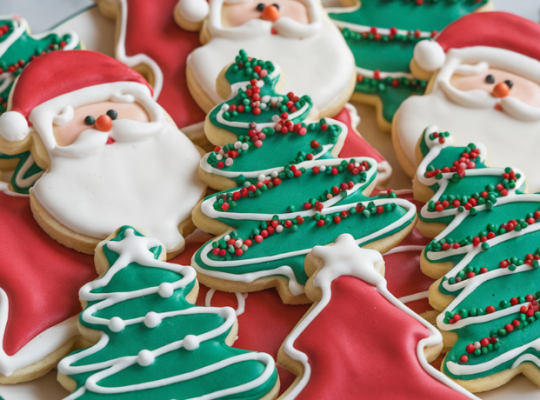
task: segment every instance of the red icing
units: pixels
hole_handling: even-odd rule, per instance
[[[483,46],[501,48],[523,54],[537,60],[540,60],[540,41],[530,39],[540,37],[540,26],[534,22],[516,15],[504,12],[490,12],[488,13],[471,13],[457,20],[445,28],[436,39],[445,52],[452,48],[460,48],[476,46]]]
[[[16,111],[27,117],[33,108],[46,101],[64,94],[87,87],[107,83],[124,81],[135,82],[147,85],[152,90],[144,78],[137,72],[109,56],[92,51],[71,50],[69,51],[54,51],[37,58],[26,66],[17,81],[13,95],[13,102],[12,111]]]
[[[347,108],[343,108],[340,113],[333,118],[345,124],[349,130],[343,147],[339,155],[340,158],[361,157],[370,157],[374,159],[378,162],[385,161],[384,157],[365,140],[356,130],[352,125],[352,120],[350,112]]]
[[[187,56],[196,48],[200,46],[198,33],[184,31],[176,24],[173,18],[173,11],[178,0],[149,1],[145,0],[129,0],[128,7],[125,48],[127,57],[144,53],[158,63],[161,69],[164,79],[163,88],[157,101],[171,116],[180,128],[200,122],[205,119],[205,115],[192,98],[187,87],[186,72],[186,64]]]
[[[9,314],[3,344],[4,351],[9,355],[13,355],[33,338],[45,330],[79,313],[81,309],[78,299],[78,292],[81,286],[97,277],[92,256],[75,252],[59,244],[44,233],[35,221],[30,210],[28,198],[10,196],[0,192],[0,266],[0,286],[7,294],[9,301]]]
[[[372,286],[354,277],[344,276],[332,282],[332,296],[330,302],[298,338],[295,343],[295,348],[307,354],[312,368],[312,373],[308,383],[296,399],[337,399],[342,400],[351,399],[425,399],[452,400],[461,399],[465,397],[437,381],[422,368],[416,356],[417,345],[420,340],[429,336],[427,329],[413,318],[395,307]]]

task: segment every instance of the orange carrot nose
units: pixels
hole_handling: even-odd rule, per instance
[[[494,87],[492,91],[492,96],[499,98],[503,98],[508,96],[510,93],[510,87],[507,83],[503,82],[501,82],[494,86]]]
[[[95,127],[99,130],[103,132],[107,132],[111,130],[112,126],[112,120],[110,116],[105,114],[98,117],[95,123]]]
[[[262,19],[265,20],[273,22],[279,19],[280,13],[279,14],[279,9],[274,5],[269,5],[264,8],[264,9],[262,13]]]

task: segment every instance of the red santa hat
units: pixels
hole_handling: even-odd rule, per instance
[[[0,135],[8,141],[18,141],[24,139],[29,132],[28,120],[31,112],[34,108],[50,100],[75,91],[97,85],[119,82],[129,82],[141,84],[148,88],[152,94],[152,88],[140,74],[115,59],[103,54],[91,51],[81,50],[52,52],[37,58],[29,64],[20,75],[11,91],[10,110],[0,116]]]
[[[540,26],[533,22],[513,14],[502,12],[481,12],[469,14],[455,21],[442,30],[434,40],[423,40],[416,45],[414,51],[414,59],[419,67],[426,71],[432,72],[440,68],[446,60],[446,53],[451,49],[456,49],[479,46],[497,48],[511,51],[540,61]]]

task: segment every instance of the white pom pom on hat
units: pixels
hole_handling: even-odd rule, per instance
[[[28,134],[30,130],[28,123],[26,119],[21,113],[14,111],[7,111],[0,116],[0,135],[5,139],[10,142],[16,142],[25,139]]]
[[[432,72],[440,68],[444,63],[446,58],[446,54],[440,44],[433,40],[422,40],[415,45],[414,52],[414,59],[420,68],[426,71]]]
[[[209,5],[207,0],[180,0],[177,4],[177,10],[183,19],[192,22],[201,22],[208,16],[209,12]]]

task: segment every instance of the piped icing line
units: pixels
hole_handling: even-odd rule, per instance
[[[28,25],[26,20],[24,19],[17,20],[12,16],[0,15],[0,20],[8,20],[8,19],[13,21],[14,29],[12,33],[8,37],[8,38],[0,42],[0,57],[2,57],[7,50],[28,30]]]
[[[396,78],[400,78],[404,77],[410,79],[414,79],[414,75],[408,72],[392,72],[376,71],[367,69],[356,66],[355,69],[358,75],[369,78],[375,79]]]
[[[442,330],[456,332],[459,338],[443,362],[443,371],[454,379],[472,380],[515,368],[524,362],[539,358],[537,354],[521,354],[528,351],[540,351],[540,346],[535,322],[540,316],[537,298],[540,294],[534,284],[538,270],[540,256],[533,245],[540,229],[540,194],[524,194],[525,177],[518,169],[485,167],[484,163],[487,153],[483,146],[472,144],[466,147],[452,147],[452,137],[447,133],[438,133],[436,127],[428,127],[421,138],[420,149],[424,156],[417,173],[417,180],[435,190],[432,200],[423,207],[420,216],[425,223],[444,221],[447,226],[426,248],[424,258],[430,263],[452,262],[453,266],[442,278],[438,286],[440,294],[456,296],[437,317],[437,326]],[[465,193],[474,203],[458,198],[464,190],[477,193]],[[452,165],[453,171],[443,171]],[[500,183],[492,177],[502,177]],[[449,165],[457,155],[458,160]],[[451,205],[454,200],[460,204]],[[478,224],[475,218],[481,218]],[[522,334],[515,334],[514,329]]]
[[[236,316],[239,316],[243,314],[245,310],[245,301],[248,296],[248,293],[240,293],[236,292],[233,294],[235,294],[238,304],[236,311]],[[216,291],[216,289],[209,289],[206,295],[205,300],[205,306],[207,307],[211,307],[211,302],[214,295]]]
[[[145,54],[142,53],[130,56],[126,55],[126,34],[128,14],[128,6],[126,0],[115,0],[119,1],[121,9],[120,25],[117,43],[115,49],[115,56],[118,60],[131,67],[134,67],[140,64],[147,65],[151,70],[154,78],[153,91],[153,96],[154,100],[157,100],[163,87],[163,73],[157,62]]]
[[[174,384],[187,382],[241,363],[255,361],[264,365],[264,370],[254,380],[232,387],[215,391],[191,398],[208,400],[235,395],[240,397],[244,394],[265,385],[276,376],[274,360],[268,354],[252,352],[239,353],[196,369],[171,376],[146,382],[123,385],[118,383],[111,385],[100,385],[101,381],[119,374],[125,375],[128,368],[137,364],[142,367],[148,367],[159,361],[159,357],[169,357],[172,352],[186,351],[191,352],[199,350],[207,342],[214,340],[223,340],[236,322],[236,312],[230,307],[217,308],[213,307],[185,306],[185,296],[196,286],[196,273],[192,267],[166,263],[158,259],[164,250],[163,245],[156,239],[144,237],[132,228],[126,226],[121,228],[114,239],[102,242],[104,252],[109,262],[113,261],[106,273],[96,280],[83,286],[80,291],[80,297],[87,302],[87,306],[80,316],[80,322],[83,326],[101,330],[100,340],[93,346],[68,356],[61,361],[58,367],[60,373],[71,376],[81,374],[89,374],[82,385],[67,399],[75,399],[84,395],[87,391],[104,395],[132,393],[132,398],[148,398],[149,390],[162,388]],[[111,340],[111,335],[120,334],[131,326],[144,324],[149,330],[159,329],[166,320],[181,316],[200,316],[203,315],[216,315],[222,317],[222,322],[216,327],[198,335],[187,334],[184,338],[153,349],[143,349],[136,355],[127,355],[103,361],[96,360],[108,345],[115,346],[116,341]],[[178,274],[178,279],[170,283],[170,277],[158,285],[127,291],[110,291],[108,287],[118,285],[118,274],[126,278],[128,268],[139,268],[143,266],[150,279],[151,270],[160,272]],[[109,310],[120,310],[123,303],[136,303],[157,295],[165,302],[176,299],[182,299],[177,304],[177,309],[159,312],[149,311],[145,316],[123,319],[118,316],[113,316]],[[138,371],[136,381],[140,381],[145,372]],[[83,364],[87,358],[91,358],[94,362]],[[106,317],[98,316],[102,312]],[[163,373],[169,376],[168,370]],[[144,394],[136,395],[143,390]]]
[[[429,297],[429,291],[423,291],[425,292],[421,292],[406,296],[400,297],[398,300],[405,304],[411,302],[427,298]]]
[[[315,246],[312,251],[314,256],[322,259],[324,264],[322,269],[318,271],[313,281],[313,286],[320,288],[322,292],[322,298],[305,316],[286,339],[283,345],[284,350],[288,356],[302,364],[303,368],[302,378],[292,390],[280,400],[291,400],[299,396],[309,382],[312,370],[308,355],[295,348],[295,343],[302,334],[330,303],[332,299],[332,282],[342,276],[352,276],[362,280],[374,286],[379,293],[393,305],[413,318],[425,327],[429,333],[429,337],[420,340],[417,345],[416,354],[423,369],[435,379],[458,392],[472,399],[479,399],[447,377],[428,363],[424,354],[424,348],[442,344],[442,335],[436,328],[406,306],[388,291],[386,281],[379,271],[384,264],[381,254],[374,250],[359,248],[351,235],[343,234],[338,237],[332,246]]]

